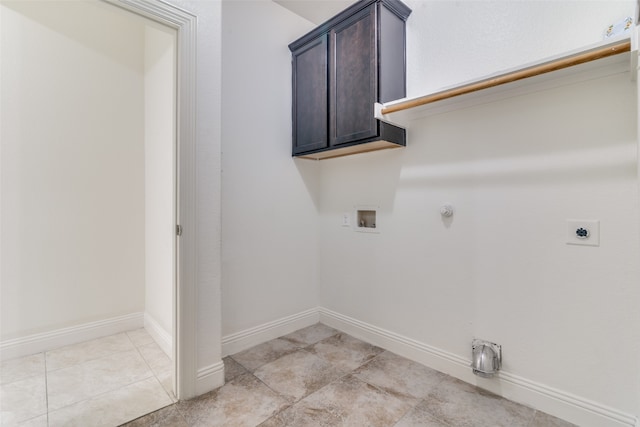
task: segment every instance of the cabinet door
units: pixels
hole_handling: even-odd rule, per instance
[[[310,42],[292,53],[293,69],[293,155],[328,147],[328,56],[327,43],[328,35],[326,34]]]
[[[374,117],[374,104],[377,100],[377,60],[376,37],[376,5],[373,4],[335,27],[331,32],[330,64],[331,74],[331,97],[330,101],[332,130],[331,145],[339,145],[377,136],[377,122]]]

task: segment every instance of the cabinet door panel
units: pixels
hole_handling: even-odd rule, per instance
[[[374,103],[377,99],[376,13],[375,4],[358,13],[335,28],[331,33],[331,68],[332,72],[331,87],[331,109],[332,132],[331,145],[338,145],[376,136],[377,132],[377,122],[374,117]]]
[[[293,154],[297,154],[328,147],[328,65],[327,34],[311,42],[292,53],[293,65]]]

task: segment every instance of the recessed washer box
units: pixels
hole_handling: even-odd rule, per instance
[[[378,214],[378,208],[369,206],[360,206],[356,207],[354,217],[355,219],[354,230],[360,232],[379,233]]]

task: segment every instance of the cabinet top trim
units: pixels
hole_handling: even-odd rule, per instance
[[[411,9],[399,0],[360,0],[349,7],[340,13],[331,18],[308,33],[288,45],[289,49],[293,52],[305,44],[322,35],[329,32],[331,28],[338,24],[350,16],[368,7],[373,4],[378,3],[383,5],[405,22],[411,13]]]

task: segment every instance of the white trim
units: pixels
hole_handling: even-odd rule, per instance
[[[182,227],[182,235],[178,238],[177,287],[175,302],[175,332],[173,336],[174,361],[176,361],[176,393],[178,400],[188,399],[196,396],[197,369],[197,343],[196,339],[197,323],[197,263],[198,256],[196,242],[197,231],[196,226],[196,98],[197,91],[196,82],[197,58],[196,53],[197,31],[197,16],[164,1],[132,0],[102,0],[109,3],[175,29],[177,33],[177,146],[178,212],[177,221]]]
[[[321,307],[319,308],[320,322],[370,343],[381,347],[422,364],[493,392],[511,400],[518,402],[582,426],[613,427],[635,427],[638,420],[635,416],[551,387],[502,371],[496,379],[483,379],[472,374],[470,367],[471,360],[425,344],[409,338]]]
[[[239,352],[265,342],[293,332],[297,330],[314,324],[320,322],[319,308],[314,308],[302,312],[235,333],[222,337],[222,357]]]
[[[131,330],[142,328],[144,324],[144,313],[134,313],[125,315],[64,328],[42,333],[34,334],[23,337],[0,342],[0,359],[5,360],[20,357],[51,350],[57,348],[103,337]]]
[[[196,394],[199,395],[207,392],[219,387],[224,384],[224,363],[220,361],[216,363],[200,369],[197,371]]]
[[[149,334],[168,357],[173,360],[173,351],[172,346],[173,340],[171,334],[167,331],[149,314],[145,312],[144,317],[144,327]]]

